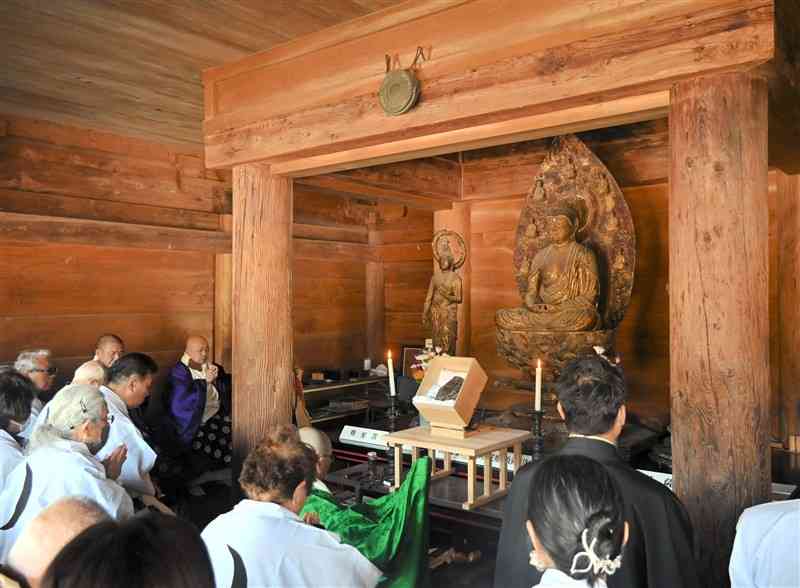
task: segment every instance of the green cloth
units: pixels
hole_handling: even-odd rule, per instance
[[[307,512],[316,512],[326,529],[339,535],[343,543],[353,546],[382,571],[384,575],[379,584],[383,588],[408,588],[428,586],[428,491],[430,479],[430,458],[422,457],[416,461],[399,489],[387,495],[369,502],[347,507],[340,505],[330,493],[313,489],[301,512],[301,516]]]

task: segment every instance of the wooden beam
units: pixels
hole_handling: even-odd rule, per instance
[[[292,183],[289,179],[272,177],[267,166],[247,165],[234,168],[233,331],[233,376],[235,383],[233,398],[234,469],[237,474],[246,455],[263,437],[270,426],[290,422],[293,405],[292,258]]]
[[[767,82],[746,73],[725,73],[678,83],[673,90],[670,117],[671,160],[669,218],[669,261],[670,357],[674,488],[689,512],[699,536],[701,571],[710,586],[728,585],[728,563],[738,517],[744,508],[770,499],[770,462],[768,254]]]
[[[4,240],[41,243],[66,243],[115,247],[165,250],[198,251],[206,251],[212,253],[225,253],[231,251],[231,237],[220,231],[212,231],[143,225],[127,223],[68,218],[61,218],[5,212],[0,212],[0,239]]]
[[[214,330],[213,341],[214,361],[223,366],[228,373],[232,373],[232,297],[233,263],[231,254],[215,254],[214,279]]]
[[[358,168],[336,174],[337,178],[345,179],[375,187],[412,193],[416,195],[442,199],[457,200],[461,199],[461,167],[459,162],[441,158],[428,158],[379,166]]]
[[[301,176],[328,173],[364,166],[371,166],[424,157],[428,157],[460,151],[465,151],[583,131],[663,118],[667,115],[669,103],[669,91],[660,91],[654,93],[550,111],[501,122],[482,124],[456,130],[446,130],[410,139],[400,139],[366,147],[344,147],[342,151],[324,155],[312,156],[277,162],[272,165],[273,172],[277,175]]]
[[[784,422],[781,431],[784,445],[788,447],[788,436],[793,435],[800,435],[800,359],[797,352],[800,347],[800,176],[791,176],[778,172],[776,202],[778,265],[778,333],[772,335],[779,340],[779,356],[773,360],[779,364],[779,388],[773,392],[779,395]]]
[[[399,203],[410,207],[428,210],[439,210],[450,209],[453,200],[419,195],[394,188],[385,188],[354,180],[344,176],[334,175],[318,175],[313,177],[307,177],[297,180],[300,184],[333,191],[338,193],[355,195],[376,200],[382,200]]]
[[[292,237],[316,240],[361,243],[365,244],[368,240],[368,231],[366,226],[336,226],[293,223],[292,228]]]
[[[220,215],[209,212],[118,202],[80,197],[75,197],[7,189],[0,189],[0,211],[56,217],[64,217],[91,220],[98,220],[134,224],[183,228],[213,230],[218,229]]]
[[[533,115],[666,90],[676,81],[709,72],[753,67],[774,57],[773,0],[676,0],[668,3],[633,0],[609,3],[587,3],[581,0],[547,3],[518,0],[475,0],[380,31],[350,38],[346,43],[323,48],[273,66],[268,54],[242,71],[236,64],[225,66],[236,73],[221,80],[210,80],[216,112],[204,122],[207,162],[210,167],[223,167],[250,161],[275,161],[355,150],[522,119]],[[384,53],[399,54],[404,64],[425,37],[437,39],[429,60],[418,69],[423,89],[420,104],[404,116],[386,117],[374,97],[381,80]]]

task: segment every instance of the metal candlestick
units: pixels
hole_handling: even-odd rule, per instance
[[[544,415],[544,411],[538,411],[534,410],[532,414],[533,455],[533,461],[537,462],[541,460],[543,456],[544,440],[542,429],[542,422]]]
[[[389,425],[389,432],[392,433],[396,432],[396,420],[397,416],[396,401],[396,396],[390,396],[390,408],[388,417]]]

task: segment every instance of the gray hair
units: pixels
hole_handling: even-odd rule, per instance
[[[42,348],[42,349],[25,350],[19,353],[14,364],[14,369],[24,374],[26,374],[37,368],[35,360],[39,358],[45,358],[50,359],[52,355],[51,350]]]
[[[82,384],[70,384],[61,389],[47,405],[47,414],[45,420],[34,431],[29,442],[27,451],[30,453],[42,446],[49,445],[61,439],[72,439],[72,430],[86,422],[100,420],[104,411],[107,407],[104,397],[97,389],[91,386]]]
[[[93,378],[99,381],[102,386],[108,383],[108,371],[99,361],[91,360],[84,363],[76,369],[74,374],[72,384],[88,384]]]

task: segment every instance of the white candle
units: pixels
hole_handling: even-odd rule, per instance
[[[535,411],[541,411],[541,397],[542,377],[542,373],[541,360],[537,358],[537,365],[535,375]]]
[[[371,359],[367,358],[363,360],[363,370],[366,371],[370,371],[371,369]]]
[[[395,396],[396,394],[394,376],[393,362],[392,360],[391,349],[387,353],[388,372],[390,391],[390,396]]]

